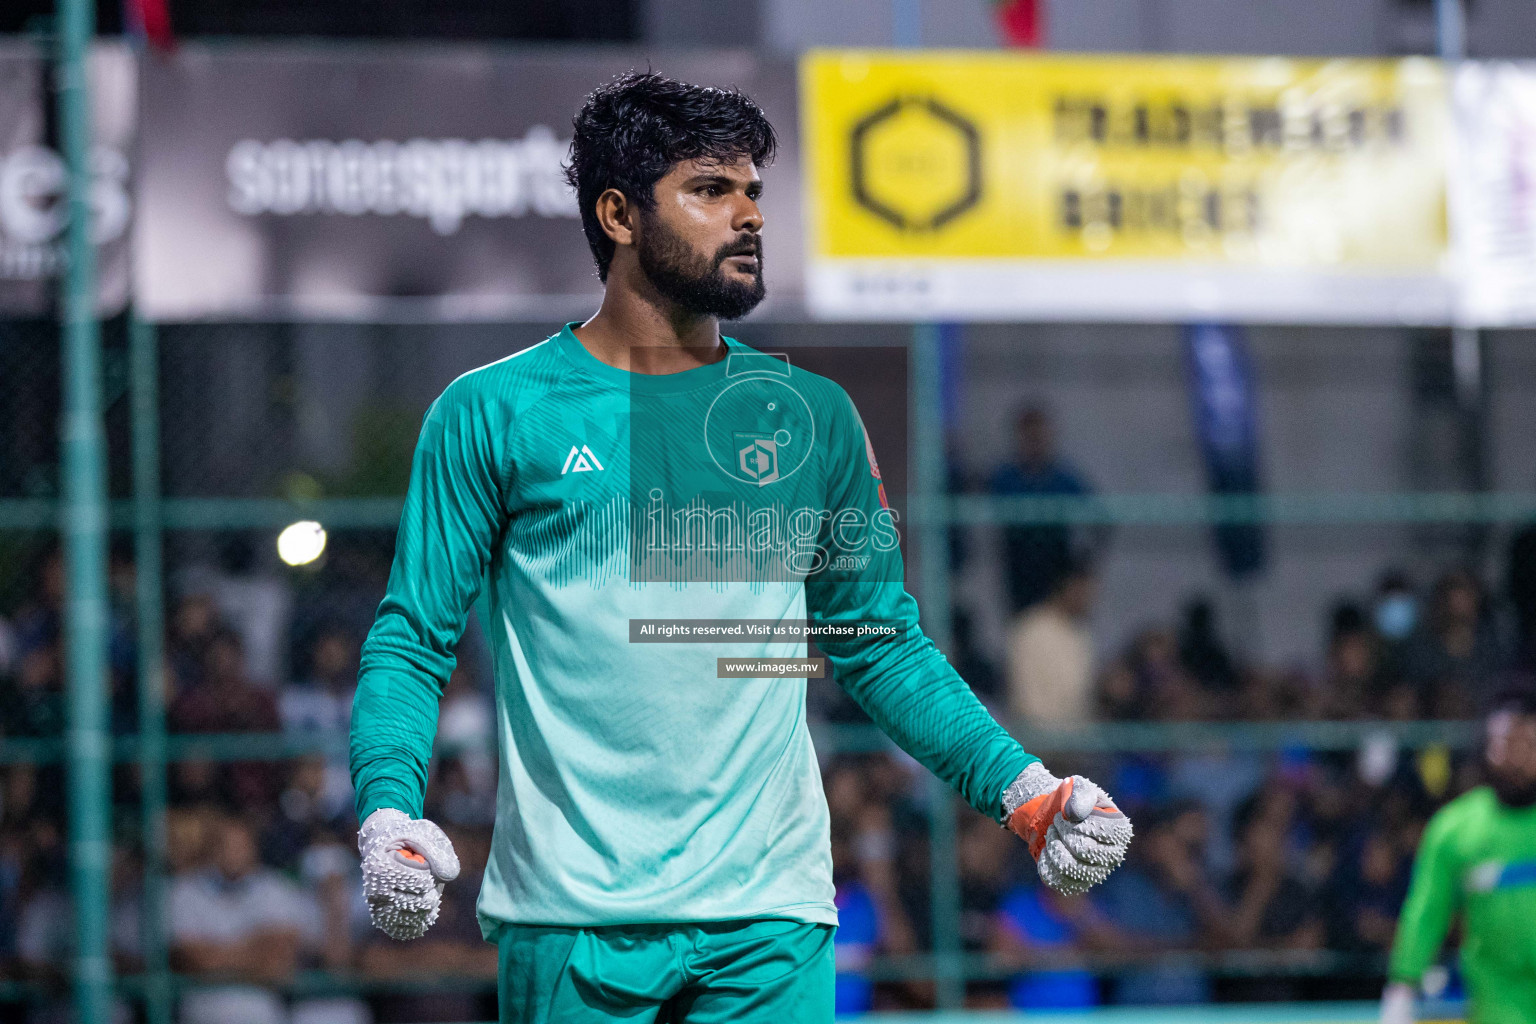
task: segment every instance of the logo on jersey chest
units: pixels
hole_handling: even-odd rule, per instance
[[[1498,890],[1536,886],[1536,860],[1510,862],[1496,861],[1485,861],[1472,866],[1464,876],[1464,888],[1470,893],[1488,893]]]
[[[559,475],[563,476],[573,473],[597,472],[604,471],[604,466],[586,443],[579,446],[572,444]]]

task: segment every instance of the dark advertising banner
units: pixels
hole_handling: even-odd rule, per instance
[[[800,305],[800,216],[794,67],[735,52],[649,54],[617,49],[527,50],[389,46],[361,48],[252,45],[184,48],[168,59],[148,59],[142,64],[143,142],[138,176],[142,211],[136,246],[137,299],[144,314],[159,321],[238,316],[494,318],[585,314],[594,309],[600,292],[572,193],[561,176],[573,115],[593,87],[630,68],[648,68],[700,84],[735,85],[758,100],[777,127],[783,145],[776,165],[764,171],[769,303]]]
[[[57,139],[50,137],[49,106],[54,100],[47,86],[50,69],[39,48],[22,40],[0,42],[0,314],[30,316],[45,314],[56,299],[58,276],[64,265],[67,208],[65,200],[66,172]],[[106,45],[93,50],[90,69],[95,136],[91,157],[93,236],[97,244],[98,302],[101,313],[111,314],[123,308],[129,291],[129,230],[133,214],[128,157],[132,145],[135,116],[135,69],[131,53],[121,46]]]
[[[1259,451],[1258,388],[1242,328],[1221,324],[1198,324],[1185,327],[1185,347],[1190,394],[1195,430],[1206,468],[1209,492],[1218,495],[1254,495],[1263,491]],[[1212,530],[1221,563],[1230,576],[1241,579],[1263,571],[1269,558],[1265,527],[1257,523],[1218,523]]]

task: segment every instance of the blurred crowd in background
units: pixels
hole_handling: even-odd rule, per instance
[[[481,939],[473,907],[495,816],[496,755],[490,682],[473,621],[444,701],[426,813],[450,834],[465,868],[427,940],[400,946],[370,929],[359,892],[352,797],[344,746],[360,648],[389,571],[388,537],[338,535],[323,567],[302,574],[264,569],[250,538],[228,537],[174,554],[166,643],[168,720],[172,732],[330,737],[313,754],[285,760],[175,760],[170,769],[168,922],[174,969],[207,981],[183,995],[182,1021],[314,1024],[484,1019],[494,1015],[495,948]],[[1423,824],[1436,807],[1477,782],[1477,752],[1402,748],[1386,733],[1348,752],[1197,750],[1177,753],[1053,756],[1051,769],[1099,778],[1138,824],[1129,863],[1086,897],[1062,898],[1039,887],[1022,843],[969,809],[960,817],[961,929],[966,950],[984,959],[994,980],[970,983],[966,999],[976,1006],[1065,1007],[1097,1004],[1374,996]],[[1039,729],[1113,721],[1471,718],[1495,686],[1530,667],[1536,530],[1515,534],[1498,584],[1455,566],[1423,580],[1392,569],[1316,615],[1326,623],[1313,669],[1251,664],[1224,639],[1212,600],[1192,594],[1125,639],[1118,655],[1100,664],[1092,637],[1093,551],[1105,538],[1044,524],[1005,530],[1005,597],[1013,611],[1004,660],[994,664],[958,630],[952,660],[1001,719]],[[822,753],[840,909],[838,1006],[845,1012],[933,1005],[932,983],[871,977],[872,958],[931,948],[927,774],[901,753]],[[70,937],[63,770],[58,759],[0,765],[0,974],[60,995],[0,1006],[0,1019],[62,1019]],[[26,585],[0,618],[0,718],[6,739],[59,737],[66,718],[60,633],[64,579],[58,552],[38,551]],[[137,770],[123,763],[115,771],[112,933],[119,971],[141,967]],[[1019,415],[1019,457],[986,482],[998,494],[1088,494],[1091,487],[1054,451],[1047,412],[1034,406]],[[122,550],[112,557],[113,731],[134,733],[137,713],[133,559]],[[1325,951],[1342,959],[1324,977],[1280,970],[1231,977],[1205,959],[1158,954],[1255,950]],[[838,725],[865,720],[833,683],[811,684],[811,720]],[[328,993],[322,971],[368,981],[364,996]]]
[[[1120,641],[1119,653],[1105,664],[1095,664],[1094,652],[1105,648],[1091,632],[1097,584],[1093,558],[1106,544],[1108,529],[1046,524],[1007,527],[1002,530],[1003,588],[1011,613],[1004,663],[995,667],[963,649],[957,653],[974,688],[1018,722],[1046,727],[1102,720],[1243,720],[1464,719],[1478,716],[1493,694],[1536,666],[1536,525],[1517,529],[1509,539],[1497,579],[1488,581],[1472,566],[1446,565],[1416,580],[1406,569],[1389,567],[1325,609],[1297,609],[1295,614],[1314,617],[1324,625],[1313,663],[1287,666],[1256,664],[1241,657],[1218,622],[1217,605],[1208,595],[1187,595],[1180,605],[1150,611],[1146,622]],[[985,485],[994,495],[1091,496],[1092,487],[1056,449],[1049,412],[1031,404],[1016,416],[1016,457],[993,473]],[[956,631],[962,642],[968,633],[962,616]],[[951,543],[964,557],[964,539]]]

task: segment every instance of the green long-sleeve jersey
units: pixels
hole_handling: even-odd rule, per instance
[[[1033,759],[996,723],[918,627],[916,604],[904,588],[899,536],[860,417],[840,386],[726,338],[727,359],[680,373],[650,376],[622,371],[593,357],[568,327],[546,341],[454,380],[427,412],[415,455],[388,588],[364,647],[352,721],[351,764],[360,819],[384,806],[420,816],[438,705],[470,607],[485,586],[501,754],[495,833],[477,909],[487,936],[502,922],[587,925],[777,917],[835,924],[827,808],[805,719],[806,679],[726,677],[718,658],[804,657],[804,639],[736,637],[732,642],[651,642],[640,620],[885,624],[895,636],[819,640],[838,682],[900,746],[958,790],[972,806],[1000,821],[1003,789]]]
[[[1468,985],[1474,1024],[1536,1024],[1536,808],[1512,809],[1502,806],[1490,788],[1473,789],[1441,809],[1429,822],[1416,860],[1410,891],[1401,913],[1390,963],[1390,978],[1415,984],[1435,959],[1458,910],[1463,916],[1462,966]]]

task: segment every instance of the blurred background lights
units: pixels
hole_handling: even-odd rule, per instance
[[[280,558],[289,566],[298,566],[312,563],[323,554],[327,541],[327,533],[320,523],[306,520],[293,523],[282,530],[277,539],[277,547]]]

